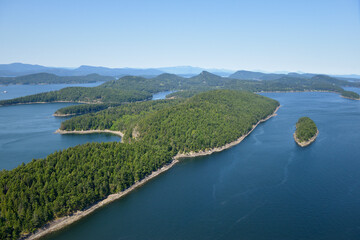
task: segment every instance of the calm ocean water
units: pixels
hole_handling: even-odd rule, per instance
[[[103,134],[81,135],[62,135],[53,133],[60,127],[61,122],[67,118],[56,118],[51,115],[58,109],[67,106],[74,105],[70,103],[53,103],[51,104],[37,104],[0,107],[0,169],[11,169],[17,166],[23,162],[28,163],[34,158],[43,158],[52,152],[88,142],[119,141],[121,138],[111,135]],[[102,83],[93,83],[91,84],[62,84],[40,85],[13,85],[0,87],[0,99],[6,99],[28,95],[43,92],[56,90],[70,86],[78,86],[93,87]],[[6,95],[2,92],[6,90]]]
[[[94,87],[99,85],[103,83],[104,82],[95,82],[97,83],[76,84],[60,84],[38,85],[10,85],[6,86],[4,85],[0,85],[0,100],[9,99],[34,94],[58,90],[67,87],[73,87],[77,86],[88,87]],[[8,93],[4,93],[5,90]]]
[[[255,131],[240,144],[223,152],[204,157],[185,159],[171,169],[125,197],[107,206],[76,223],[46,238],[59,240],[86,239],[256,239],[293,239],[360,239],[360,101],[354,101],[342,98],[332,93],[268,93],[264,95],[277,99],[282,105],[277,116],[258,126]],[[304,149],[297,146],[292,137],[297,119],[302,116],[309,116],[315,121],[320,132],[317,140],[311,145]]]
[[[260,125],[242,143],[228,150],[208,156],[183,160],[168,171],[152,180],[127,196],[105,207],[74,224],[44,239],[173,239],[295,239],[360,239],[360,101],[347,100],[334,93],[314,93],[269,93],[263,94],[279,101],[281,105],[277,116]],[[52,112],[65,104],[37,104],[0,108],[0,147],[2,168],[10,169],[17,165],[15,156],[8,152],[9,146],[16,143],[18,154],[28,161],[32,158],[34,146],[40,146],[49,153],[62,147],[59,143],[68,144],[80,144],[81,138],[100,141],[100,137],[120,138],[102,135],[64,136],[52,134],[58,127],[61,120],[51,117]],[[320,132],[316,141],[306,149],[298,147],[292,137],[297,119],[303,116],[308,116],[314,120]],[[2,113],[11,114],[15,111],[23,113],[8,119]],[[21,143],[21,136],[24,129],[29,131],[26,138]],[[7,137],[3,137],[5,133],[14,135],[13,144]],[[53,137],[60,138],[53,143],[50,141]]]

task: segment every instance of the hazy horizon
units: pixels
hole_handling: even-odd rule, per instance
[[[168,71],[162,69],[179,68],[189,68],[200,69],[203,71],[211,71],[212,73],[221,72],[226,72],[230,74],[234,73],[238,71],[242,71],[257,72],[269,74],[286,74],[290,73],[307,74],[321,74],[337,76],[349,76],[353,75],[360,78],[360,74],[346,73],[332,74],[321,72],[305,72],[300,70],[298,71],[288,71],[284,70],[274,71],[270,71],[259,69],[234,69],[212,68],[208,68],[196,66],[165,66],[145,68],[139,67],[114,67],[100,66],[84,65],[80,65],[75,67],[59,66],[50,66],[38,64],[25,63],[19,62],[13,62],[11,63],[0,63],[0,65],[5,64],[3,65],[18,64],[24,64],[28,65],[41,66],[49,68],[67,69],[72,70],[79,68],[83,66],[104,68],[115,69],[134,69],[147,70],[154,69],[162,71],[165,73]],[[186,73],[179,73],[182,74],[188,74]]]

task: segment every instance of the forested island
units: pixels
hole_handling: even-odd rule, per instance
[[[152,94],[143,91],[129,90],[114,89],[110,88],[94,87],[68,87],[57,91],[53,91],[26,96],[13,99],[5,100],[0,101],[0,106],[14,105],[17,104],[39,103],[62,102],[89,103],[93,104],[104,103],[120,103],[140,101],[147,100],[151,99]],[[81,105],[73,108],[82,108],[85,107]]]
[[[0,106],[44,102],[71,102],[93,104],[98,104],[95,106],[83,105],[73,106],[59,110],[54,115],[61,116],[79,115],[99,111],[125,103],[139,101],[149,100],[154,93],[166,91],[178,91],[167,96],[170,98],[188,98],[198,93],[213,90],[220,89],[243,90],[253,92],[258,92],[277,91],[281,92],[294,91],[325,91],[338,93],[345,97],[355,99],[359,96],[354,92],[345,91],[342,86],[360,87],[360,83],[342,80],[324,75],[313,75],[306,77],[299,75],[272,75],[272,80],[251,80],[222,77],[204,71],[201,74],[188,78],[166,73],[152,78],[147,78],[136,76],[126,76],[116,80],[110,80],[99,86],[91,88],[79,87],[66,88],[58,91],[37,94],[13,99],[0,101]],[[280,78],[273,79],[276,76]]]
[[[44,73],[38,73],[32,74],[22,76],[12,77],[0,77],[0,85],[12,85],[16,84],[18,85],[41,84],[63,84],[84,83],[90,83],[106,81],[114,80],[116,78],[107,76],[103,76],[96,74],[91,74],[83,76],[58,76],[54,74]]]
[[[299,146],[304,147],[308,146],[309,145],[316,140],[316,136],[317,137],[319,132],[316,125],[313,120],[308,117],[301,117],[296,124],[296,130],[294,134],[294,139]]]
[[[64,117],[69,116],[80,115],[88,113],[94,113],[103,110],[121,105],[121,103],[98,103],[96,104],[88,104],[74,105],[58,109],[54,114],[54,116],[59,117]]]
[[[61,129],[70,131],[75,130],[107,129],[120,131],[124,133],[123,143],[118,142],[104,143],[90,143],[73,147],[51,154],[44,159],[38,159],[9,171],[3,169],[0,173],[0,239],[16,239],[31,233],[49,222],[85,209],[104,199],[109,195],[123,191],[165,166],[176,161],[179,156],[193,156],[197,153],[210,153],[214,150],[240,139],[248,133],[262,120],[272,115],[279,105],[277,101],[245,91],[217,90],[198,94],[188,99],[179,99],[130,103],[93,113],[86,114],[66,121],[61,125]]]
[[[360,100],[360,95],[352,91],[342,91],[341,94],[342,97],[354,100]]]

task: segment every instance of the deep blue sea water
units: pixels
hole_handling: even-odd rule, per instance
[[[52,152],[88,142],[120,141],[120,138],[112,135],[106,134],[76,135],[62,135],[53,133],[60,127],[61,122],[67,118],[56,118],[51,115],[58,109],[67,106],[74,105],[70,103],[52,103],[50,104],[40,104],[20,105],[0,107],[0,169],[10,169],[14,168],[23,162],[28,163],[34,158],[43,158]],[[18,85],[0,86],[0,92],[7,90],[6,94],[0,93],[0,99],[5,99],[33,94],[43,92],[56,90],[70,86],[81,86],[90,87],[98,85],[102,83],[94,83],[90,84],[62,84],[40,85]]]
[[[249,239],[253,240],[272,239],[278,240],[299,239],[360,239],[360,102],[341,98],[337,93],[269,93],[263,94],[278,100],[282,104],[277,116],[262,124],[240,144],[228,150],[208,156],[183,160],[171,169],[125,197],[105,207],[74,224],[46,238],[59,240],[84,239]],[[320,133],[316,141],[307,148],[298,147],[291,136],[295,130],[295,123],[301,116],[309,116],[316,122]]]
[[[185,159],[166,172],[121,199],[102,208],[91,215],[68,227],[45,238],[46,239],[181,239],[273,239],[277,240],[298,239],[360,239],[360,101],[341,98],[338,94],[310,92],[306,93],[270,93],[262,94],[280,101],[281,106],[277,116],[260,125],[240,144],[230,149],[209,156]],[[29,161],[37,151],[44,155],[67,145],[82,143],[80,139],[101,141],[100,137],[120,138],[104,135],[58,135],[53,133],[59,126],[61,119],[50,117],[54,110],[66,104],[35,104],[0,108],[0,166],[10,169],[17,165],[17,153]],[[295,130],[295,123],[301,116],[308,116],[314,120],[320,132],[316,141],[307,148],[298,147],[291,136]],[[14,111],[22,114],[8,118]],[[3,134],[10,134],[14,139],[7,137]],[[25,134],[20,134],[25,130],[30,131]],[[42,150],[34,151],[39,146]]]

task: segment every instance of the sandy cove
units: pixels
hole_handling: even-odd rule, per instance
[[[68,114],[60,114],[54,113],[53,116],[56,117],[63,117],[74,116],[78,115],[76,113]]]
[[[300,142],[300,141],[296,136],[296,131],[293,135],[295,141],[299,146],[304,147],[308,146],[309,145],[316,140],[317,137],[319,133],[318,129],[316,135],[309,139],[308,141],[304,142]]]
[[[64,134],[85,134],[102,133],[110,133],[116,135],[117,135],[123,138],[124,135],[125,134],[119,131],[105,130],[79,130],[81,131],[75,130],[72,131],[62,130],[59,129],[55,131],[55,133]]]
[[[57,219],[52,221],[43,227],[39,229],[34,233],[20,239],[25,239],[32,240],[41,238],[50,233],[54,232],[63,228],[73,223],[90,214],[96,210],[126,195],[138,187],[144,184],[153,178],[166,171],[178,163],[180,158],[185,158],[192,157],[209,155],[215,152],[219,152],[232,147],[238,144],[246,138],[260,123],[264,122],[273,117],[277,115],[276,113],[280,106],[278,106],[271,115],[257,122],[248,133],[242,136],[235,141],[227,144],[221,147],[212,149],[207,151],[194,152],[178,154],[174,156],[172,162],[165,166],[153,172],[148,176],[141,180],[137,182],[127,189],[121,192],[114,194],[109,195],[108,197],[101,201],[93,205],[87,209],[82,211],[78,211],[74,214]],[[69,134],[73,133],[78,134],[99,133],[106,132],[113,133],[116,131],[104,130],[75,131],[64,131],[59,129],[55,132],[62,134]],[[119,135],[124,133],[119,132],[115,132]]]

